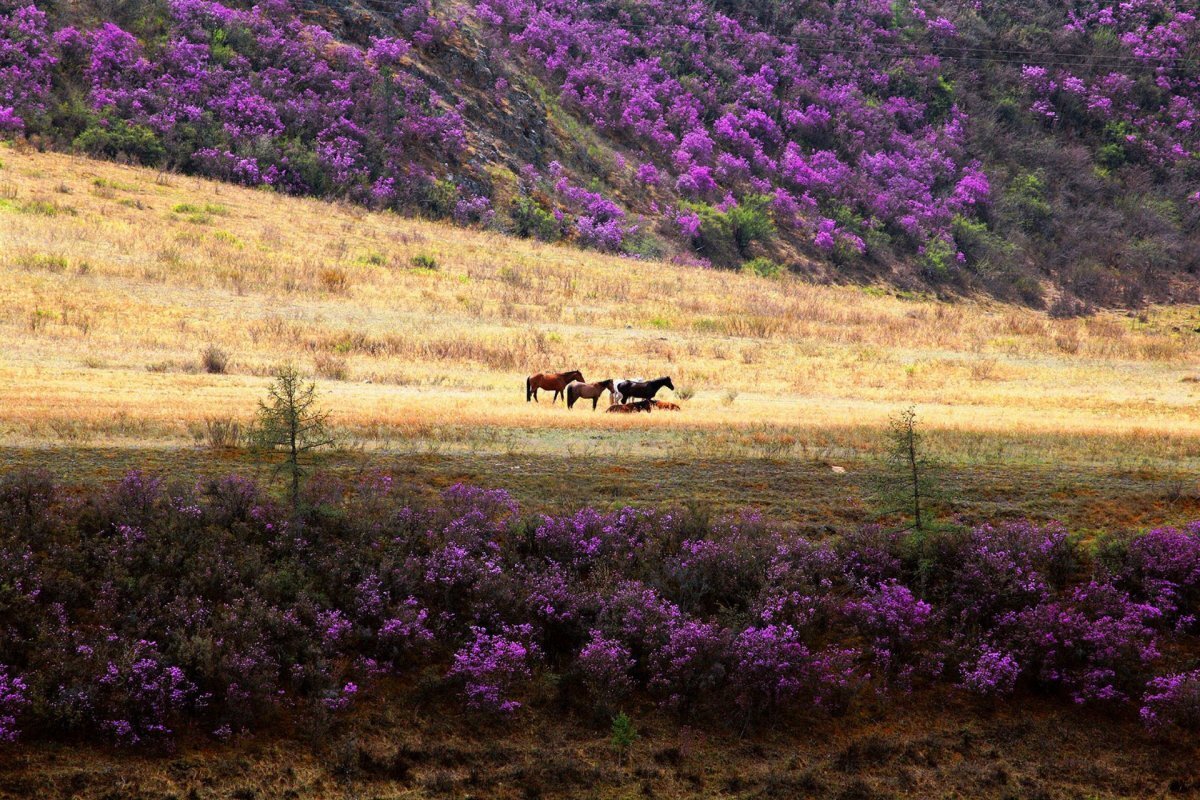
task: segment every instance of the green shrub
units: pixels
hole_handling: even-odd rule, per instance
[[[771,239],[775,234],[775,225],[770,208],[771,199],[768,195],[751,194],[742,198],[737,204],[724,211],[707,203],[695,202],[686,202],[681,205],[696,214],[700,219],[699,249],[714,263],[733,266],[750,256],[748,250],[753,243]]]
[[[106,126],[95,120],[74,139],[74,147],[91,155],[109,157],[125,156],[147,165],[155,165],[160,163],[165,155],[165,150],[162,142],[154,131],[143,125],[132,125],[123,120],[108,120]]]
[[[14,260],[17,265],[28,270],[41,270],[53,273],[60,273],[65,271],[69,265],[67,259],[60,255],[53,255],[37,253],[18,255]]]
[[[286,161],[290,172],[295,174],[301,184],[308,187],[310,193],[318,196],[330,193],[334,187],[320,158],[314,150],[298,138],[280,139],[279,146],[282,159]]]
[[[954,82],[939,74],[936,84],[931,90],[926,112],[926,118],[932,120],[946,118],[954,104]]]
[[[950,243],[941,239],[933,239],[925,245],[925,250],[920,262],[923,274],[931,280],[946,280],[955,272],[956,248]]]
[[[447,218],[452,215],[459,198],[458,188],[453,182],[447,179],[435,180],[427,186],[422,201],[422,206],[436,218]]]
[[[511,211],[515,235],[527,238],[533,237],[543,241],[552,242],[558,240],[561,235],[560,225],[553,215],[540,206],[536,201],[524,194],[515,198]]]
[[[202,205],[187,203],[180,203],[172,207],[173,212],[179,214],[206,214],[223,216],[228,214],[227,208],[220,204],[207,203]]]
[[[1109,143],[1102,146],[1098,151],[1096,156],[1096,160],[1099,165],[1108,170],[1116,169],[1125,164],[1127,160],[1127,154],[1124,146],[1114,143]]]
[[[741,266],[744,273],[756,275],[767,278],[777,278],[783,275],[785,271],[784,267],[768,258],[764,257],[757,257],[746,262]]]
[[[640,227],[635,234],[625,238],[622,248],[625,253],[648,260],[661,260],[667,255],[667,249],[662,240]]]
[[[775,225],[770,210],[771,197],[762,193],[744,196],[738,203],[725,213],[729,221],[730,232],[740,252],[745,255],[748,248],[752,243],[769,239],[775,235]]]
[[[431,270],[435,271],[439,269],[439,264],[435,257],[431,255],[422,253],[414,256],[411,260],[412,265],[417,268]]]
[[[611,746],[622,755],[627,755],[631,748],[640,737],[631,719],[622,711],[612,720],[610,740]]]
[[[1044,197],[1044,182],[1039,175],[1032,173],[1022,173],[1014,178],[1005,191],[1004,205],[1015,218],[1016,223],[1028,232],[1048,234],[1053,218],[1053,210]]]

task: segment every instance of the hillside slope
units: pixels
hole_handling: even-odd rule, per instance
[[[1198,222],[1196,21],[1183,4],[1153,0],[1131,3],[884,3],[867,0],[749,3],[493,0],[455,2],[358,0],[235,8],[199,0],[153,0],[116,4],[5,0],[0,5],[0,129],[49,144],[298,193],[337,196],[601,250],[771,272],[784,266],[828,281],[880,276],[901,284],[985,290],[1070,315],[1092,303],[1126,305],[1194,297]]]

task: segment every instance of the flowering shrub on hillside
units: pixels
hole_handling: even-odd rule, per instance
[[[713,203],[729,192],[741,198],[758,192],[802,200],[781,203],[788,224],[808,227],[817,250],[862,253],[864,230],[877,230],[918,243],[951,238],[950,224],[955,214],[972,213],[990,199],[989,184],[978,164],[963,156],[965,113],[950,101],[941,81],[941,61],[933,54],[903,59],[903,81],[879,68],[869,53],[896,49],[903,39],[953,37],[953,27],[946,19],[913,15],[898,24],[891,7],[862,0],[801,3],[765,29],[750,16],[737,16],[679,0],[661,0],[640,4],[635,15],[616,2],[545,2],[541,0],[480,0],[477,15],[559,87],[564,98],[595,126],[631,139],[648,154],[663,154],[653,162],[643,161],[636,173],[642,183],[655,185],[674,174],[673,186],[684,199]],[[794,37],[846,43],[830,53],[799,45]],[[816,212],[817,207],[848,211],[849,229]]]
[[[1095,260],[1186,267],[1190,258],[1183,241],[1196,231],[1194,155],[1200,151],[1200,81],[1188,67],[1200,30],[1194,9],[1168,0],[1033,5],[1026,19],[989,6],[912,0],[803,0],[762,12],[753,4],[652,0],[631,6],[617,0],[476,0],[462,5],[409,1],[367,41],[349,45],[280,0],[236,7],[211,0],[150,0],[143,18],[87,13],[22,0],[0,3],[0,134],[32,134],[97,155],[138,160],[280,191],[350,198],[373,207],[416,209],[466,225],[504,225],[513,233],[641,257],[663,254],[667,236],[708,263],[729,266],[749,260],[777,237],[839,267],[905,258],[928,279],[939,281],[1000,272],[1023,299],[1040,296],[1028,273],[1020,283],[1007,271],[1014,247],[1033,257],[1024,235],[1078,243],[1094,238],[1089,227],[1062,218],[1062,187],[1108,195],[1098,204],[1110,212],[1127,187],[1141,196],[1146,169],[1157,182],[1146,214],[1129,214],[1124,239]],[[1072,291],[1136,302],[1138,289],[1099,279],[1081,264],[1062,277]],[[529,104],[558,135],[494,144],[513,132],[496,124]],[[52,20],[99,19],[90,29],[56,27]],[[1043,42],[1021,59],[1008,48],[1017,40]],[[1065,65],[1060,52],[1096,55]],[[1074,143],[1071,153],[1050,153],[1065,138]]]
[[[45,14],[34,5],[18,6],[0,2],[0,132],[23,132],[27,118],[45,113],[51,85],[51,68],[57,63]]]

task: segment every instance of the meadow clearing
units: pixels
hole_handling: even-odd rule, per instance
[[[874,287],[832,286],[613,257],[367,210],[7,145],[0,162],[0,463],[43,466],[66,478],[113,477],[129,466],[147,466],[178,474],[265,470],[239,449],[222,448],[218,428],[249,424],[273,366],[290,359],[317,379],[343,445],[321,459],[331,469],[385,468],[438,486],[459,479],[509,488],[528,506],[706,501],[718,506],[761,505],[774,515],[807,523],[859,521],[869,514],[860,481],[878,452],[889,415],[914,404],[955,501],[949,511],[969,518],[1022,513],[1063,518],[1082,527],[1149,524],[1193,518],[1200,509],[1192,476],[1200,462],[1198,309],[1176,306],[1064,319],[983,299],[941,299]],[[531,371],[580,368],[588,379],[672,374],[684,411],[622,417],[524,400],[523,379]]]

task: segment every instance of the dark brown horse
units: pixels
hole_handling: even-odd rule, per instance
[[[623,403],[628,403],[632,400],[652,400],[660,389],[665,386],[673,391],[675,388],[670,377],[667,376],[648,381],[632,380],[623,380],[616,385],[618,402]]]
[[[531,400],[538,401],[537,394],[539,389],[555,392],[551,403],[556,401],[559,395],[563,394],[566,387],[573,381],[584,381],[583,375],[578,369],[566,372],[558,373],[538,373],[527,377],[526,384],[527,402]]]
[[[598,401],[606,389],[611,395],[615,393],[614,380],[608,379],[599,382],[587,383],[576,381],[569,384],[566,389],[566,400],[568,409],[572,408],[576,401],[581,398],[593,400],[593,410],[597,408]]]

